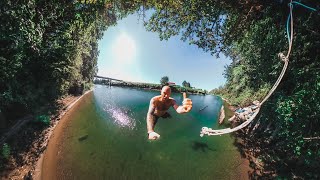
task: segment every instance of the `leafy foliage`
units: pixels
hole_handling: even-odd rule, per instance
[[[261,100],[267,93],[277,78],[282,67],[282,62],[276,57],[279,52],[286,52],[288,44],[285,33],[285,26],[288,14],[288,1],[265,1],[259,0],[249,1],[245,0],[233,1],[199,0],[137,1],[73,1],[67,2],[57,1],[47,2],[31,0],[26,2],[6,0],[0,2],[0,103],[0,110],[8,117],[14,108],[24,112],[33,112],[48,103],[67,93],[80,93],[91,86],[94,76],[97,71],[98,41],[108,27],[114,25],[116,21],[136,11],[144,18],[146,9],[153,9],[153,13],[150,18],[145,20],[145,25],[148,30],[159,33],[159,38],[165,40],[178,34],[183,40],[215,55],[223,53],[231,58],[233,62],[227,67],[224,74],[227,79],[226,85],[210,92],[223,96],[236,104],[245,105],[257,99]],[[284,78],[274,94],[264,105],[261,110],[261,116],[254,123],[255,130],[249,129],[251,139],[255,142],[262,142],[267,148],[259,153],[260,159],[273,171],[281,177],[313,179],[318,179],[320,175],[317,169],[320,165],[320,142],[308,139],[308,137],[320,137],[319,115],[320,103],[320,76],[319,72],[320,62],[320,32],[319,25],[320,19],[319,12],[312,12],[305,8],[294,5],[294,42],[288,70]],[[320,4],[315,0],[308,0],[303,3],[320,10]],[[169,77],[163,77],[160,84],[165,84],[169,81]]]
[[[94,76],[97,71],[98,43],[107,27],[115,24],[117,19],[124,17],[126,14],[117,9],[123,6],[123,2],[112,3],[108,1],[76,1],[64,2],[60,1],[46,2],[32,0],[27,3],[20,1],[9,1],[0,1],[0,20],[2,23],[0,30],[0,108],[8,119],[15,118],[12,112],[14,110],[18,112],[34,112],[47,103],[51,103],[66,93],[81,94],[85,88],[91,88]],[[135,7],[130,6],[130,8],[125,9],[127,13],[131,12]]]
[[[189,82],[186,82],[185,79],[182,83],[182,86],[185,87],[191,88],[191,86]]]
[[[47,115],[40,115],[35,118],[35,122],[38,123],[42,124],[46,126],[49,126],[50,124],[50,117]]]
[[[9,145],[6,143],[4,143],[1,149],[1,155],[4,159],[8,159],[11,153],[11,149]]]
[[[167,85],[169,81],[169,77],[167,76],[165,76],[160,79],[160,84],[163,85]]]

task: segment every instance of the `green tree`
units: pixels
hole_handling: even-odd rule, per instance
[[[163,76],[160,80],[160,84],[163,85],[167,85],[169,81],[169,77],[167,76]]]
[[[188,82],[184,80],[182,83],[182,86],[185,87],[191,88],[191,84]]]
[[[186,85],[186,87],[191,88],[191,86],[190,82],[187,82]]]
[[[190,83],[184,80],[182,83],[183,88],[184,87],[191,88],[191,87]]]
[[[187,82],[185,80],[182,82],[182,86],[185,87],[186,87]]]

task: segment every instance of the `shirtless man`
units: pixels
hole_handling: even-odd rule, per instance
[[[150,101],[149,109],[147,115],[147,122],[148,138],[152,140],[159,139],[160,135],[154,131],[155,124],[156,124],[159,117],[161,117],[165,116],[167,112],[166,112],[172,105],[176,112],[180,114],[189,112],[192,108],[192,103],[191,99],[187,98],[185,92],[184,95],[183,105],[179,106],[178,105],[174,99],[170,97],[171,93],[171,90],[169,86],[164,86],[161,91],[161,95],[153,97]]]

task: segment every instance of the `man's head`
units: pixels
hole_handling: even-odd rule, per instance
[[[166,100],[169,99],[169,98],[171,94],[171,88],[168,86],[164,86],[161,91],[161,96],[162,100]]]

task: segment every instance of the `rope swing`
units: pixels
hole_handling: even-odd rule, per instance
[[[298,2],[293,1],[291,0],[291,3],[289,3],[290,11],[287,21],[287,32],[289,45],[287,54],[286,56],[282,53],[278,54],[279,58],[284,62],[284,65],[280,74],[277,80],[269,92],[260,104],[258,100],[253,102],[254,105],[244,108],[243,108],[242,112],[236,112],[235,114],[235,118],[239,118],[245,121],[241,124],[233,128],[228,128],[216,130],[206,127],[202,127],[200,134],[201,138],[205,135],[211,136],[214,135],[221,135],[231,133],[239,130],[245,127],[253,121],[258,114],[260,110],[261,106],[273,93],[280,83],[287,69],[289,60],[290,53],[292,49],[293,31],[293,15],[292,11],[293,7],[293,3],[304,7],[313,11],[316,11],[316,9],[309,7]],[[289,21],[290,23],[290,34],[289,31]]]

